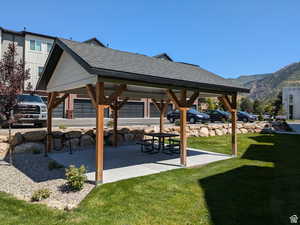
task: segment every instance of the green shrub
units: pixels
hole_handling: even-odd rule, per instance
[[[67,180],[67,184],[70,190],[75,191],[77,191],[82,190],[84,183],[86,180],[87,179],[85,173],[86,173],[86,169],[84,165],[82,165],[78,168],[77,168],[73,165],[70,166],[70,167],[66,169],[66,171],[65,175]]]
[[[38,149],[32,149],[32,153],[35,154],[40,154],[42,152]]]
[[[49,161],[48,164],[48,169],[50,170],[63,168],[64,166],[60,164],[53,160],[51,161]]]
[[[265,120],[264,119],[263,115],[261,114],[258,115],[258,120],[261,121]]]
[[[114,124],[113,120],[109,120],[106,125],[108,126],[106,127],[112,128]]]
[[[180,120],[176,120],[175,122],[175,126],[180,126]]]
[[[50,197],[51,193],[49,189],[40,189],[36,191],[35,191],[32,196],[31,199],[33,201],[40,201],[44,199],[46,199]]]
[[[60,124],[59,126],[59,130],[60,129],[64,130],[67,129],[67,126],[63,124]]]

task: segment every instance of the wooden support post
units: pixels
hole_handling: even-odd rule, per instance
[[[163,100],[159,101],[161,102],[159,103],[154,99],[152,99],[152,101],[155,106],[160,113],[160,133],[163,133],[164,129],[164,119],[165,113],[167,109],[168,105],[170,101],[170,100],[165,101]]]
[[[230,100],[228,96],[225,96],[219,97],[219,99],[223,104],[227,110],[231,113],[231,123],[232,135],[231,133],[232,139],[232,154],[233,156],[237,156],[237,132],[236,134],[237,126],[237,93],[233,94],[231,100]]]
[[[87,91],[89,95],[92,100],[93,104],[96,108],[96,157],[95,164],[96,168],[95,181],[96,184],[100,184],[103,183],[104,158],[104,109],[108,107],[114,103],[121,94],[122,92],[126,90],[126,85],[121,85],[117,87],[115,92],[111,94],[108,98],[105,96],[104,89],[104,82],[96,82],[96,91],[92,85],[86,85]],[[115,114],[114,121],[115,125],[114,126],[114,131],[117,132],[117,114]],[[117,113],[118,107],[121,107],[122,104],[116,106],[116,110],[114,110],[114,113]]]
[[[101,184],[103,181],[103,170],[104,162],[103,164],[104,158],[104,109],[105,109],[104,105],[99,105],[98,103],[97,107],[96,118],[96,173],[95,178],[96,184]]]
[[[118,125],[118,102],[117,98],[114,102],[114,106],[115,106],[113,109],[113,146],[116,147],[118,146],[118,129],[117,131]]]
[[[232,109],[231,113],[232,127],[232,155],[237,156],[237,132],[236,134],[237,126],[237,95],[235,94],[233,95],[232,96]]]
[[[47,103],[48,107],[47,114],[47,141],[45,153],[45,156],[47,156],[47,153],[51,151],[52,147],[52,109],[51,105],[53,101],[54,95],[54,93],[48,93],[48,98]]]
[[[187,111],[193,104],[195,100],[199,95],[199,91],[194,91],[194,92],[191,97],[187,101],[187,90],[185,89],[181,90],[180,95],[180,99],[178,99],[178,98],[173,91],[169,89],[166,92],[169,97],[175,105],[180,111],[180,146],[181,144],[180,149],[181,150],[180,155],[180,162],[182,166],[187,166],[187,142],[186,129]]]
[[[181,143],[180,150],[180,161],[181,165],[186,166],[187,164],[187,159],[186,161],[187,153],[187,143],[186,128],[187,112],[188,108],[179,108],[180,112],[180,137]]]

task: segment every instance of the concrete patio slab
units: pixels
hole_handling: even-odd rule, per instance
[[[103,183],[108,183],[135,177],[148,175],[175,169],[181,168],[179,155],[168,155],[163,153],[153,154],[142,153],[139,146],[135,145],[130,145],[126,146],[121,146],[117,148],[109,147],[105,147],[104,166],[104,179]],[[93,181],[95,180],[95,151],[94,147],[89,149],[74,151],[72,155],[67,152],[49,154],[50,158],[67,167],[74,164],[77,167],[84,164],[87,169],[87,174],[88,180]],[[188,166],[189,167],[202,165],[217,161],[231,158],[230,155],[216,153],[195,149],[189,148],[187,152],[188,156],[187,158]]]

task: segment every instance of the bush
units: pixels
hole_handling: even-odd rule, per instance
[[[53,161],[49,161],[48,165],[48,169],[50,170],[63,168],[65,166],[63,166],[55,161],[51,160]]]
[[[33,149],[32,152],[34,154],[40,154],[42,152],[38,149]]]
[[[112,128],[114,124],[113,120],[109,120],[107,123],[107,127]]]
[[[180,120],[176,120],[175,122],[175,126],[180,126]]]
[[[84,183],[86,180],[87,179],[85,173],[86,173],[86,169],[84,165],[82,165],[78,168],[77,168],[73,165],[70,166],[70,167],[66,169],[66,173],[65,175],[67,180],[67,184],[70,190],[74,191],[78,191],[82,190]]]
[[[264,121],[264,118],[262,114],[259,114],[258,119],[260,121]]]
[[[65,130],[66,128],[67,130],[67,126],[63,124],[61,124],[60,126],[59,124],[59,129]]]
[[[40,189],[36,191],[35,191],[32,196],[31,199],[33,201],[40,201],[44,199],[46,199],[50,197],[51,193],[49,189]]]

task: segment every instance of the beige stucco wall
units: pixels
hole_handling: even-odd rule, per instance
[[[47,50],[47,44],[48,42],[53,44],[53,39],[32,35],[26,34],[25,37],[25,59],[26,69],[30,68],[30,73],[31,77],[27,82],[25,85],[26,88],[28,82],[30,82],[33,87],[34,90],[39,78],[38,69],[40,67],[44,67],[46,61],[49,54]],[[37,40],[41,41],[41,51],[34,50],[30,50],[30,40]]]

